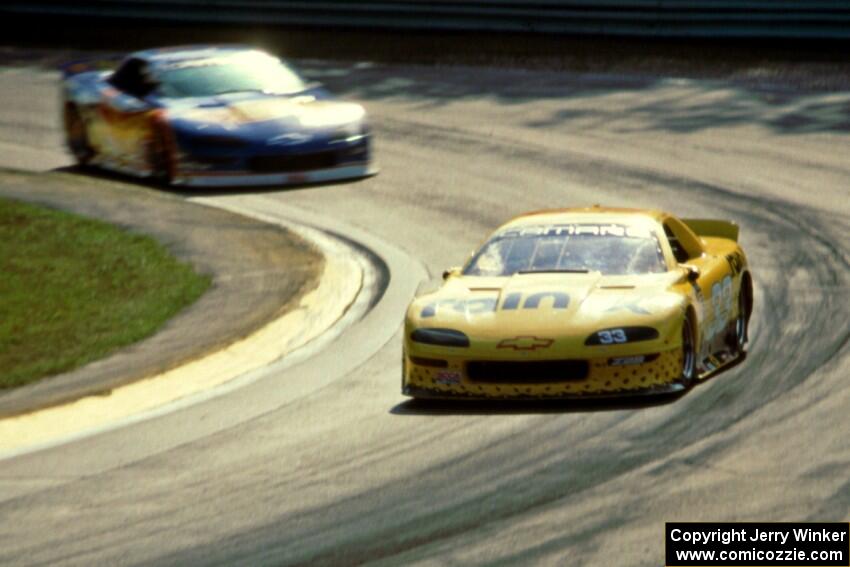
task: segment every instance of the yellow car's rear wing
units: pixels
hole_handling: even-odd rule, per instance
[[[695,234],[701,237],[717,237],[732,240],[737,242],[739,232],[739,228],[737,224],[733,222],[713,219],[681,219]]]

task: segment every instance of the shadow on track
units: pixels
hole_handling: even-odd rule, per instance
[[[845,84],[823,86],[812,76],[798,79],[804,84],[792,88],[779,70],[776,78],[765,80],[756,67],[723,83],[707,80],[692,83],[682,95],[683,79],[636,72],[618,74],[569,70],[559,73],[541,73],[523,69],[488,69],[473,67],[392,66],[375,63],[350,63],[306,60],[297,62],[301,72],[310,79],[320,81],[336,94],[366,102],[392,100],[404,101],[420,105],[418,109],[427,111],[466,100],[486,99],[507,106],[533,102],[547,102],[553,105],[546,116],[540,116],[524,124],[531,128],[546,128],[568,124],[573,127],[612,122],[612,115],[604,104],[586,104],[590,99],[617,96],[632,121],[640,120],[641,129],[672,133],[690,133],[726,126],[757,124],[779,134],[823,132],[850,133],[850,97]],[[623,132],[630,132],[634,126],[623,124]]]
[[[396,405],[390,410],[391,414],[405,416],[412,415],[445,416],[468,415],[513,415],[536,414],[573,413],[598,412],[645,409],[671,403],[681,398],[681,394],[650,396],[641,399],[633,398],[624,400],[604,399],[572,400],[519,400],[515,401],[499,400],[489,401],[467,400],[409,400]]]
[[[51,171],[87,178],[101,179],[106,181],[130,184],[145,188],[186,198],[205,196],[209,197],[247,194],[283,193],[297,190],[316,189],[339,185],[355,184],[363,182],[373,176],[321,182],[296,184],[283,186],[278,185],[262,186],[235,186],[208,188],[200,187],[193,187],[169,186],[157,183],[147,178],[141,178],[91,166],[82,166],[76,165],[56,168]]]

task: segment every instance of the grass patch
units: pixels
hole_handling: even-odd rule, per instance
[[[191,266],[177,260],[160,244],[148,236],[130,233],[107,223],[0,198],[0,388],[10,388],[75,368],[152,334],[167,320],[199,297],[210,285],[210,278],[196,273]]]

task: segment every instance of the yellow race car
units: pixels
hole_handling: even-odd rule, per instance
[[[681,392],[744,355],[748,324],[753,307],[753,284],[745,254],[737,242],[738,228],[732,221],[681,219],[660,211],[593,207],[542,211],[519,216],[496,230],[462,268],[447,269],[441,289],[414,299],[407,312],[404,329],[402,392],[416,398],[568,398]]]

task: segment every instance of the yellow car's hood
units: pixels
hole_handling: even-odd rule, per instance
[[[520,336],[533,336],[557,339],[568,338],[583,341],[590,334],[606,328],[633,326],[655,327],[662,336],[670,329],[674,320],[680,320],[686,307],[686,297],[674,288],[683,279],[680,272],[634,276],[603,276],[597,273],[541,273],[492,278],[460,276],[450,278],[439,291],[419,297],[409,306],[407,328],[447,328],[463,332],[474,340],[491,341]]]

